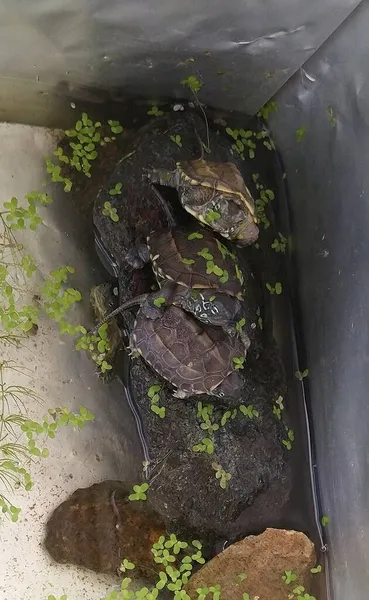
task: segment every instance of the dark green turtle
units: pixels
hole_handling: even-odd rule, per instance
[[[133,356],[141,356],[156,372],[173,385],[176,389],[173,395],[178,398],[185,398],[200,394],[222,397],[238,397],[242,389],[243,379],[239,371],[245,360],[246,349],[237,337],[230,337],[222,328],[201,324],[191,315],[176,306],[168,306],[160,319],[150,319],[141,308],[138,312],[130,338],[130,349]]]
[[[191,313],[203,323],[221,327],[231,336],[239,335],[246,349],[250,346],[250,340],[244,329],[246,322],[243,303],[243,275],[238,266],[237,257],[208,230],[195,227],[179,227],[160,230],[149,235],[147,239],[147,245],[135,247],[143,263],[150,261],[160,288],[157,292],[143,295],[133,303],[141,303],[144,314],[151,319],[161,317],[164,309],[172,303]],[[125,303],[105,318],[106,321],[128,307]],[[133,257],[135,265],[137,260]]]

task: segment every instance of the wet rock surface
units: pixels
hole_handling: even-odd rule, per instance
[[[248,593],[250,598],[257,598],[261,600],[285,600],[296,586],[303,586],[306,590],[310,589],[312,577],[310,570],[316,563],[316,557],[313,543],[303,533],[276,529],[268,529],[259,536],[250,536],[228,548],[210,561],[194,574],[186,588],[191,597],[196,597],[196,589],[213,586],[217,584],[221,585],[221,597],[225,600],[234,600],[241,599],[244,593]],[[291,584],[287,584],[283,578],[285,571],[290,571],[297,576]]]
[[[249,362],[245,376],[245,391],[240,401],[247,405],[251,404],[260,415],[251,419],[244,415],[238,410],[235,419],[230,419],[211,436],[201,428],[201,421],[197,415],[197,400],[190,399],[186,401],[174,399],[168,385],[160,391],[160,406],[165,406],[166,412],[163,420],[152,412],[147,394],[150,386],[158,382],[157,376],[140,361],[136,361],[131,368],[131,385],[142,416],[152,466],[158,465],[153,472],[149,495],[151,504],[166,520],[170,529],[180,532],[186,537],[196,535],[213,541],[235,539],[243,531],[252,531],[255,525],[252,513],[248,519],[248,510],[258,498],[258,520],[265,525],[278,517],[270,512],[269,486],[274,482],[278,488],[272,492],[278,498],[277,513],[282,510],[289,495],[289,481],[282,443],[282,429],[272,412],[273,390],[258,382]],[[203,438],[212,438],[214,446],[214,454],[193,452],[192,448],[200,443]],[[225,489],[221,488],[213,467],[214,462],[220,465],[231,477]],[[213,402],[215,408],[210,420],[219,424],[229,407]],[[203,403],[209,402],[209,397],[202,397]]]
[[[163,520],[145,502],[129,501],[128,497],[133,487],[117,481],[106,481],[82,489],[78,489],[64,502],[55,509],[47,523],[46,529],[45,548],[55,561],[84,567],[96,572],[116,575],[123,559],[129,557],[143,576],[152,579],[155,565],[152,559],[151,547],[165,531]]]
[[[250,532],[259,530],[271,525],[280,527],[292,486],[288,455],[282,444],[286,429],[273,413],[273,402],[286,391],[285,377],[273,335],[273,325],[269,293],[265,293],[265,283],[273,270],[269,260],[272,233],[261,236],[259,248],[251,247],[237,252],[245,279],[246,331],[252,341],[243,373],[244,385],[240,398],[232,403],[206,396],[182,400],[172,398],[173,389],[161,379],[140,359],[132,361],[128,385],[140,414],[150,466],[151,481],[149,495],[150,504],[164,519],[169,529],[187,537],[194,535],[222,545]],[[152,230],[167,226],[166,218],[151,187],[141,176],[150,167],[174,168],[175,161],[199,158],[199,144],[194,128],[203,139],[207,139],[203,120],[193,113],[183,115],[172,115],[159,119],[140,130],[123,158],[117,165],[107,185],[99,192],[94,207],[94,224],[108,253],[113,256],[117,264],[120,302],[151,290],[155,280],[149,265],[138,271],[132,271],[125,257],[134,243],[143,241]],[[252,180],[252,168],[249,162],[238,159],[230,153],[232,140],[223,134],[211,130],[209,161],[233,161],[240,169],[248,186],[256,197],[257,193]],[[219,427],[212,435],[202,427],[197,412],[198,400],[215,405],[211,418]],[[179,223],[190,223],[192,218],[180,207],[175,191],[161,190],[176,213]],[[161,384],[159,405],[165,408],[165,417],[161,418],[151,410],[148,392],[153,384]],[[202,438],[210,438],[214,446],[214,454],[194,452],[192,448],[201,443]],[[119,221],[115,224],[101,213],[106,200],[117,210]],[[230,477],[225,488],[221,488],[212,463],[218,464]],[[131,311],[124,316],[124,324],[128,331],[132,328],[135,312]],[[244,414],[237,408],[241,405],[251,406],[258,414],[250,416]],[[122,193],[117,196],[108,195],[117,183],[122,183]],[[229,408],[236,410],[223,426],[220,421]],[[171,135],[181,135],[181,148],[170,140]],[[126,363],[124,353],[120,352],[119,365]]]

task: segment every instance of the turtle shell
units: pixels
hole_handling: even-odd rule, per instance
[[[189,161],[177,162],[176,166],[179,171],[182,180],[191,185],[197,185],[214,189],[221,192],[235,196],[235,200],[239,199],[239,206],[246,206],[250,214],[255,218],[255,208],[253,199],[237,166],[231,162],[221,163],[210,162],[203,159]]]
[[[200,324],[196,319],[178,307],[170,306],[164,311],[162,318],[154,320],[146,317],[142,311],[138,312],[131,338],[131,351],[137,351],[156,372],[177,388],[179,392],[187,396],[201,394],[214,394],[214,391],[235,368],[235,359],[245,356],[245,348],[237,337],[232,338],[220,328]]]
[[[154,272],[159,281],[163,279],[171,280],[179,284],[190,288],[215,289],[223,291],[232,296],[242,296],[243,275],[238,266],[237,257],[208,230],[195,226],[191,228],[178,228],[161,230],[150,235],[147,240]]]

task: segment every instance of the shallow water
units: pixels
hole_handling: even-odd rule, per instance
[[[72,567],[55,565],[40,546],[48,513],[76,489],[104,479],[139,480],[143,455],[142,436],[125,396],[123,384],[116,380],[104,385],[96,376],[93,365],[85,356],[75,352],[71,341],[60,337],[57,328],[46,319],[41,322],[37,335],[29,340],[21,351],[16,351],[16,359],[32,370],[27,380],[46,402],[31,408],[33,418],[40,418],[50,406],[67,405],[76,409],[83,403],[96,415],[95,424],[89,424],[83,432],[63,432],[52,442],[51,457],[34,468],[36,488],[29,493],[17,493],[14,503],[22,507],[19,525],[4,522],[1,532],[4,565],[6,563],[6,590],[13,589],[15,596],[27,600],[35,600],[53,593],[69,592],[71,598],[82,596],[94,600],[104,595],[111,579]],[[109,148],[91,185],[76,187],[70,197],[53,188],[54,204],[43,210],[45,224],[38,235],[25,233],[21,240],[29,252],[35,256],[43,274],[63,264],[71,264],[77,269],[72,284],[83,292],[84,300],[78,308],[79,319],[88,326],[93,322],[88,300],[90,287],[108,279],[95,254],[90,214],[95,192],[102,183],[105,172],[113,166],[119,151]],[[284,294],[273,301],[274,331],[282,356],[289,386],[288,396],[285,400],[288,408],[289,426],[295,430],[296,441],[291,454],[294,488],[279,526],[305,531],[320,548],[320,536],[317,528],[310,480],[309,451],[307,444],[302,388],[293,375],[299,367],[294,344],[293,320],[286,285]],[[44,177],[43,156],[50,153],[56,141],[58,132],[24,126],[2,125],[0,160],[3,196],[23,195],[31,189],[39,188]],[[277,230],[286,231],[288,220],[283,180],[275,181],[279,166],[271,160],[270,165],[255,165],[254,171],[264,170],[269,178],[267,187],[278,190],[276,218]],[[278,260],[277,268],[283,281],[288,281],[288,265]],[[144,113],[141,109],[129,122],[142,123]],[[14,351],[10,349],[9,357],[14,357]],[[119,145],[124,145],[125,135]]]

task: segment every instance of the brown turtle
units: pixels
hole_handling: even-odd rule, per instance
[[[231,337],[221,328],[201,324],[191,315],[176,306],[169,306],[164,312],[161,319],[150,319],[140,308],[130,337],[130,349],[133,356],[141,356],[156,372],[173,385],[176,389],[173,395],[178,398],[184,398],[200,394],[206,394],[219,397],[229,396],[238,397],[244,383],[238,369],[243,367],[246,351],[240,340],[236,337]]]
[[[134,300],[134,304],[141,303],[144,314],[152,320],[160,317],[165,307],[173,304],[191,313],[203,323],[221,327],[231,336],[239,335],[247,351],[250,341],[243,328],[247,322],[244,316],[244,307],[242,303],[243,276],[238,264],[237,257],[208,230],[196,227],[166,228],[155,232],[147,237],[147,245],[137,246],[135,251],[143,263],[150,261],[160,288],[157,292],[140,296]],[[105,318],[105,322],[124,310],[129,306],[125,303]],[[138,264],[138,259],[131,255],[134,264]]]
[[[196,160],[177,162],[175,170],[171,171],[164,169],[153,169],[146,175],[152,183],[175,188],[178,192],[179,198],[183,208],[198,220],[226,238],[235,241],[238,245],[245,246],[257,241],[259,230],[256,224],[256,218],[254,201],[237,166],[232,162],[219,163],[207,161],[202,157]]]

